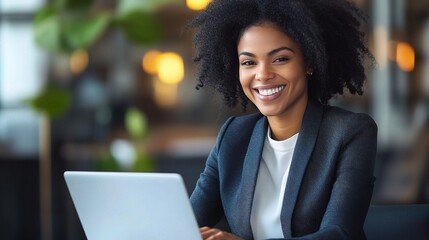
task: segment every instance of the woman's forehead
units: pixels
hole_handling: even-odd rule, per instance
[[[262,50],[267,48],[269,52],[272,48],[283,46],[290,48],[294,48],[298,47],[297,43],[275,25],[271,23],[265,23],[263,24],[253,25],[247,28],[244,31],[238,41],[237,50],[247,50],[250,48],[257,50]]]

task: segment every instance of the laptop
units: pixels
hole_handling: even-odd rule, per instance
[[[172,173],[140,173],[118,172],[98,172],[66,171],[64,175],[71,197],[86,236],[88,240],[116,240],[120,239],[131,240],[163,240],[168,239],[201,240],[199,230],[182,177],[178,174]]]

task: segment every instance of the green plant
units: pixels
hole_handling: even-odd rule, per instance
[[[68,52],[82,48],[87,49],[99,39],[106,30],[113,29],[117,29],[123,32],[131,42],[142,45],[155,43],[161,41],[163,36],[162,24],[154,13],[156,9],[165,4],[179,2],[176,0],[119,0],[115,6],[110,6],[105,1],[95,0],[55,0],[39,10],[36,14],[33,22],[34,26],[34,35],[35,41],[40,47],[56,53],[61,52]]]
[[[135,152],[135,157],[133,167],[133,171],[144,172],[150,172],[155,170],[155,166],[153,161],[151,157],[147,153],[144,148],[143,145],[148,136],[148,128],[146,116],[137,108],[132,107],[127,110],[125,117],[125,125],[128,133],[131,137],[133,139]]]
[[[178,3],[182,5],[182,0],[119,0],[115,2],[102,0],[52,0],[36,12],[33,22],[34,40],[39,47],[46,50],[52,54],[69,54],[78,49],[89,49],[102,37],[105,32],[112,30],[120,30],[130,42],[139,45],[148,45],[163,41],[163,26],[155,13],[157,9],[166,4]],[[48,81],[44,89],[36,96],[25,101],[29,106],[51,118],[57,117],[66,112],[72,102],[70,90],[60,87],[53,81]],[[147,128],[145,115],[133,107],[127,112],[125,120],[128,133],[132,138],[136,154],[133,170],[138,171],[154,171],[154,163],[144,149],[138,146],[147,138]],[[109,152],[101,155],[102,162],[100,168],[107,170],[119,170],[119,165]]]
[[[112,6],[110,1],[96,0],[54,0],[49,2],[37,11],[33,20],[34,40],[39,47],[48,51],[53,54],[57,54],[64,53],[68,54],[78,49],[88,49],[100,39],[106,31],[117,29],[123,33],[129,41],[138,45],[147,45],[157,43],[163,39],[163,26],[155,13],[158,8],[166,4],[177,3],[181,3],[177,0],[119,0]],[[35,97],[26,101],[36,111],[45,113],[50,117],[57,117],[66,111],[70,105],[71,99],[71,94],[67,93],[67,89],[58,87],[57,84],[48,81],[45,88]]]
[[[67,90],[60,88],[53,84],[48,83],[44,89],[36,96],[32,98],[25,100],[24,102],[33,109],[39,112],[44,114],[50,118],[55,118],[60,116],[68,109],[71,104],[71,93]]]

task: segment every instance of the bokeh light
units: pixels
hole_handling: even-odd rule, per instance
[[[114,158],[123,169],[130,169],[134,161],[136,156],[136,152],[133,145],[129,140],[121,139],[117,139],[113,140],[110,146],[110,151],[112,155]]]
[[[186,4],[189,9],[194,10],[201,10],[205,9],[207,5],[212,1],[210,0],[186,0]]]
[[[154,81],[154,90],[155,96],[154,94],[155,99],[154,99],[158,106],[165,108],[169,108],[175,106],[175,105],[177,101],[178,87],[176,84],[170,84],[160,81],[161,80],[155,78]]]
[[[89,56],[87,51],[83,49],[78,49],[71,54],[69,62],[70,71],[74,74],[79,74],[83,72],[87,67],[89,62]]]
[[[183,80],[184,76],[184,64],[183,60],[181,56],[175,53],[171,52],[165,52],[167,53],[162,53],[158,58],[158,67],[157,71],[158,77],[162,82],[169,84],[177,84]]]
[[[405,42],[401,42],[397,44],[396,53],[396,60],[398,65],[403,71],[410,72],[414,70],[415,64],[415,52],[412,46],[409,44]]]
[[[388,56],[389,52],[389,42],[388,33],[385,27],[383,26],[376,26],[374,32],[374,40],[375,38],[374,47],[374,55],[378,64],[379,64],[380,68],[385,68],[387,65]]]
[[[153,74],[152,75],[157,73],[158,63],[158,58],[161,54],[161,52],[157,50],[150,50],[143,56],[142,63],[143,70],[149,74]]]

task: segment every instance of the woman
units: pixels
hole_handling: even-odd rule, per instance
[[[335,0],[215,0],[192,21],[191,26],[197,29],[194,41],[197,53],[199,87],[208,85],[219,91],[223,96],[228,107],[239,103],[245,108],[249,101],[258,108],[259,113],[228,119],[221,129],[215,146],[209,156],[205,167],[191,196],[191,200],[203,239],[288,239],[298,237],[309,239],[365,239],[363,225],[372,194],[374,181],[373,172],[376,150],[376,123],[366,114],[358,114],[326,105],[327,101],[347,88],[349,92],[361,94],[365,77],[363,63],[366,57],[372,58],[365,44],[365,39],[359,29],[362,13],[347,1]],[[231,232],[211,228],[224,216],[228,222]]]

